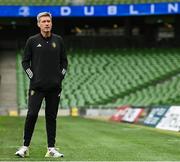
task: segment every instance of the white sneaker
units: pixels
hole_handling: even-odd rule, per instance
[[[48,150],[45,156],[46,157],[52,157],[56,158],[60,157],[64,157],[64,155],[58,151],[60,149],[56,148],[48,148]]]
[[[19,148],[19,150],[14,154],[16,155],[23,158],[27,156],[29,156],[29,148],[27,146],[23,146]]]

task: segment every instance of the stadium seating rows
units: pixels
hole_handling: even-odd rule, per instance
[[[80,107],[90,107],[88,106],[97,107],[114,107],[124,105],[144,106],[153,105],[180,103],[180,63],[179,65],[180,57],[180,50],[176,49],[167,50],[159,49],[127,49],[116,49],[112,50],[84,50],[70,51],[68,56],[69,64],[68,72],[64,81],[63,82],[63,89],[61,97],[60,107],[66,108],[75,106]],[[26,97],[29,81],[22,69],[20,64],[21,60],[21,55],[17,54],[17,63],[18,95],[18,101],[19,107],[26,107]]]
[[[149,3],[166,2],[180,2],[180,0],[52,0],[54,1],[48,0],[0,0],[0,5],[93,5],[110,4],[130,4],[145,3]]]
[[[27,103],[26,98],[26,90],[25,79],[26,81],[25,77],[26,78],[23,72],[23,70],[21,66],[21,61],[22,59],[20,54],[17,54],[16,61],[16,72],[17,84],[18,82],[17,87],[17,103],[19,107],[19,108],[23,108],[27,107],[26,104]]]

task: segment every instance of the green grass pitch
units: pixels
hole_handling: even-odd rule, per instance
[[[153,160],[162,161],[180,161],[180,134],[177,132],[165,131],[157,129],[141,126],[122,123],[117,123],[87,119],[79,117],[61,117],[57,119],[57,147],[64,153],[65,157],[59,161],[63,161],[135,161],[155,161]],[[43,158],[46,152],[46,139],[45,122],[44,117],[39,117],[37,123],[33,137],[30,149],[30,157],[22,159],[20,159],[14,155],[17,148],[22,144],[23,128],[25,117],[6,117],[0,116],[0,161],[43,161],[60,160],[58,159]]]

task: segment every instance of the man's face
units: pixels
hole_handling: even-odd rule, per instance
[[[52,28],[52,21],[50,17],[48,16],[44,16],[40,17],[40,19],[38,23],[38,27],[39,27],[41,31],[47,33],[45,32],[50,32]]]

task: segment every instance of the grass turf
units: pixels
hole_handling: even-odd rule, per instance
[[[160,130],[136,125],[125,124],[121,123],[116,123],[86,119],[79,117],[75,118],[71,117],[59,117],[57,125],[57,145],[64,154],[66,156],[61,160],[70,161],[85,161],[89,160],[94,161],[155,161],[153,160],[162,161],[180,161],[180,134],[175,132],[165,131]],[[19,161],[17,160],[25,161],[39,161],[37,160],[45,161],[58,160],[60,159],[56,159],[44,158],[46,151],[46,139],[45,122],[44,117],[39,117],[32,140],[30,151],[30,157],[22,159],[14,156],[14,153],[18,147],[22,144],[23,128],[25,117],[4,117],[0,116],[0,161]]]

